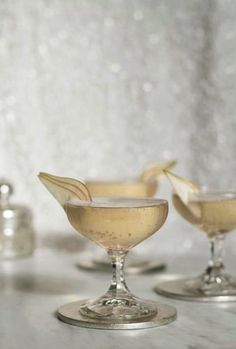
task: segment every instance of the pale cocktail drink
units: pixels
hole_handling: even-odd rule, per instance
[[[157,231],[165,221],[168,212],[168,208],[165,201],[161,200],[128,199],[114,198],[96,198],[92,203],[83,202],[74,199],[65,204],[65,208],[68,218],[72,226],[83,235],[108,250],[118,250],[127,251]]]
[[[225,193],[217,192],[213,193],[209,192],[202,192],[197,195],[191,199],[187,205],[183,204],[181,200],[178,195],[174,194],[173,197],[173,202],[176,209],[181,216],[191,223],[195,225],[200,229],[207,233],[208,237],[213,237],[216,235],[223,234],[227,233],[236,228],[236,194],[230,193]]]
[[[157,190],[158,184],[157,180],[145,181],[138,180],[134,180],[129,182],[127,181],[86,181],[86,184],[90,192],[93,197],[129,197],[133,198],[140,197],[142,198],[147,197],[153,197]]]
[[[176,161],[162,161],[146,166],[139,176],[129,181],[125,180],[90,180],[86,181],[86,185],[92,197],[129,197],[133,198],[138,197],[153,197],[157,190],[158,186],[158,180],[159,176],[163,174],[163,170],[172,168],[176,163]]]
[[[154,178],[150,180],[142,180],[141,178],[128,181],[127,180],[121,181],[114,180],[86,181],[86,185],[90,193],[94,199],[98,197],[140,198],[153,197],[157,191],[158,185],[158,181]],[[77,265],[80,267],[103,271],[105,270],[110,271],[110,262],[105,253],[94,246],[91,245],[91,248],[85,251],[84,255],[80,254],[79,256]],[[139,273],[151,269],[159,270],[165,267],[166,265],[155,259],[155,263],[154,264],[151,258],[145,258],[132,251],[126,263],[126,272]]]

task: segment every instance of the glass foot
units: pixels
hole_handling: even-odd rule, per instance
[[[63,306],[58,310],[57,315],[60,320],[66,323],[77,326],[84,327],[100,329],[139,329],[159,326],[167,324],[175,320],[177,315],[176,310],[174,307],[154,302],[143,302],[153,309],[155,308],[155,315],[151,317],[144,316],[137,319],[134,315],[129,312],[124,314],[123,311],[127,306],[118,304],[112,305],[107,314],[103,314],[99,317],[95,317],[91,316],[90,310],[100,298],[95,302],[86,300],[70,303]],[[82,315],[82,313],[87,313],[87,309],[89,309],[89,316]],[[97,308],[96,307],[96,311],[99,311],[101,315],[101,309]],[[131,318],[126,316],[131,314]],[[95,308],[92,308],[93,313]],[[114,312],[111,312],[112,307]],[[114,311],[115,307],[117,311]],[[100,308],[102,305],[100,303]],[[122,316],[119,315],[123,314]]]
[[[209,274],[205,273],[199,276],[194,278],[178,279],[171,281],[161,283],[153,289],[157,292],[157,293],[168,297],[180,299],[184,300],[199,301],[209,301],[218,302],[222,301],[225,302],[236,301],[236,279],[229,274],[222,271],[220,275],[217,273],[212,272]]]
[[[156,304],[150,301],[142,300],[138,298],[133,296],[129,293],[126,294],[113,296],[109,292],[101,297],[94,300],[90,300],[84,304],[80,308],[80,313],[85,316],[93,318],[113,321],[117,322],[122,321],[127,321],[141,319],[150,318],[154,317],[157,313],[157,309]]]

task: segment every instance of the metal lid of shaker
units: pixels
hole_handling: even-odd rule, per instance
[[[13,193],[14,192],[13,187],[8,181],[4,179],[0,179],[0,208],[1,216],[5,219],[9,221],[10,220],[15,220],[15,223],[18,224],[22,221],[26,223],[31,224],[32,216],[31,210],[26,206],[25,205],[13,204],[10,203],[10,198]]]
[[[1,207],[5,207],[9,205],[9,199],[10,197],[13,193],[13,187],[8,181],[4,179],[0,179],[0,205]]]

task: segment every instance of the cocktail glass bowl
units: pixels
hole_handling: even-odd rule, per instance
[[[143,181],[138,179],[127,181],[90,181],[86,181],[86,185],[91,193],[92,197],[111,197],[140,198],[153,197],[158,189],[158,181],[156,180]],[[106,254],[99,251],[97,247],[89,244],[89,245],[82,254],[78,257],[77,265],[79,268],[100,271],[110,271],[110,262]],[[158,271],[163,270],[166,266],[164,262],[158,259],[153,260],[149,258],[141,256],[140,253],[131,251],[126,262],[126,272],[132,274],[137,274],[145,272]]]

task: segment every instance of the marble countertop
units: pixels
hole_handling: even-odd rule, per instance
[[[205,262],[200,257],[196,260],[188,258],[188,264],[184,258],[171,258],[166,272],[139,276],[131,275],[127,276],[127,282],[132,291],[139,296],[174,305],[178,311],[178,317],[176,321],[166,326],[142,330],[98,330],[74,327],[59,321],[55,316],[56,309],[60,306],[71,301],[101,295],[108,287],[110,275],[106,273],[90,272],[77,269],[76,264],[77,254],[44,249],[36,251],[34,257],[13,261],[3,261],[0,266],[1,277],[0,318],[0,349],[30,349],[57,348],[84,349],[88,348],[99,349],[117,349],[130,348],[141,349],[145,348],[172,349],[224,349],[236,349],[236,303],[225,304],[197,303],[174,300],[156,295],[152,290],[153,286],[169,275],[182,272],[187,273],[199,271]],[[233,257],[228,264],[233,270]]]

